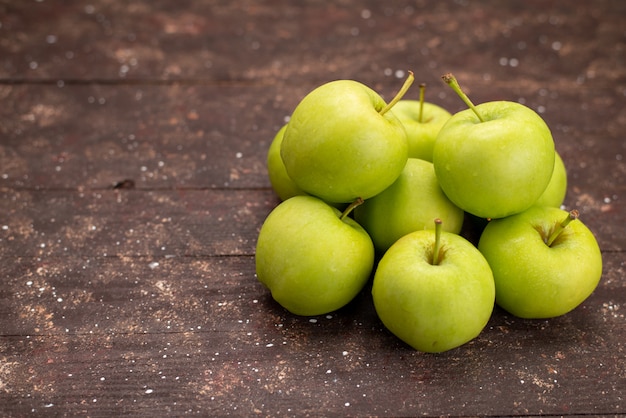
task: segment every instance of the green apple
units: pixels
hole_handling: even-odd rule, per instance
[[[323,84],[306,95],[296,107],[286,129],[281,147],[281,156],[288,174],[301,189],[328,202],[350,202],[360,197],[366,199],[379,193],[393,183],[403,169],[407,159],[408,146],[404,126],[390,110],[391,106],[401,98],[413,79],[412,73],[400,93],[388,105],[374,90],[359,82],[352,80],[338,80]]]
[[[273,298],[287,310],[297,315],[310,316],[324,314],[341,308],[353,299],[361,290],[371,275],[374,261],[374,249],[372,241],[364,229],[347,215],[354,208],[355,204],[349,206],[343,213],[314,196],[295,196],[282,202],[272,210],[264,222],[259,232],[255,258],[257,277],[271,292]]]
[[[470,108],[454,114],[440,130],[433,149],[433,161],[437,177],[442,188],[451,201],[467,212],[483,218],[500,218],[522,212],[534,204],[545,190],[551,178],[555,162],[555,148],[551,132],[544,120],[533,110],[519,103],[507,101],[486,102],[475,106],[467,99],[466,103]],[[453,88],[459,86],[455,79],[445,78]],[[457,93],[466,98],[459,89]]]
[[[432,163],[416,158],[409,158],[403,171],[393,184],[376,196],[367,200],[354,210],[354,218],[369,234],[378,252],[382,254],[397,240],[403,236],[413,231],[433,228],[433,219],[440,218],[443,222],[443,229],[448,232],[459,234],[464,220],[464,212],[448,199],[439,186]]]
[[[492,273],[486,260],[473,244],[458,235],[442,231],[439,223],[435,230],[423,230],[410,233],[396,241],[382,257],[376,269],[373,281],[372,294],[376,311],[383,324],[396,336],[417,350],[435,353],[449,350],[464,344],[479,335],[489,321],[494,305],[495,291]]]
[[[535,205],[544,206],[560,207],[562,204],[565,198],[567,190],[567,172],[563,161],[559,154],[555,151],[555,161],[553,173],[550,181],[546,189],[535,203]]]
[[[451,116],[450,112],[442,107],[435,104],[424,101],[424,94],[425,84],[420,84],[420,100],[400,100],[393,108],[393,112],[403,124],[405,128],[409,147],[408,152],[409,158],[417,158],[432,162],[432,156],[434,143],[440,129]]]
[[[267,155],[267,166],[269,179],[273,189],[281,200],[286,200],[291,197],[299,195],[305,195],[306,193],[298,187],[288,175],[281,157],[280,154],[280,150],[287,124],[285,124],[276,134],[270,145]]]
[[[602,256],[594,235],[577,217],[576,211],[569,213],[558,208],[543,206],[533,206],[525,212],[489,222],[482,233],[478,246],[492,268],[496,287],[496,302],[504,309],[514,315],[523,318],[549,318],[566,314],[582,303],[597,288],[602,272]]]
[[[296,185],[287,173],[280,155],[280,148],[287,125],[284,125],[276,134],[268,150],[267,159],[268,176],[273,189],[279,198],[283,201],[291,197],[301,195],[309,195]],[[342,211],[349,205],[345,203],[341,203],[327,202],[331,205]]]

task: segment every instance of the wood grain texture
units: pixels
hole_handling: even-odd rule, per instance
[[[390,71],[413,69],[429,83],[437,79],[441,71],[455,70],[462,79],[471,79],[474,86],[479,79],[508,80],[522,75],[544,86],[552,82],[571,84],[579,78],[586,83],[605,85],[603,80],[623,81],[622,18],[626,8],[621,2],[609,0],[595,1],[593,5],[572,5],[565,1],[546,3],[540,0],[514,0],[504,4],[498,0],[443,2],[401,0],[388,3],[346,0],[329,5],[309,0],[295,3],[285,0],[246,1],[237,3],[226,1],[199,2],[186,0],[175,3],[166,1],[121,3],[104,0],[85,3],[79,1],[23,3],[4,0],[0,5],[4,17],[2,29],[7,40],[0,44],[2,60],[0,74],[3,78],[20,80],[100,80],[107,82],[143,80],[184,80],[208,82],[244,82],[248,83],[311,80],[317,83],[333,78],[350,78],[358,75],[366,81],[378,80]]]
[[[0,0],[0,414],[8,416],[419,416],[618,416],[626,413],[626,280],[624,275],[626,170],[626,121],[623,23],[626,3],[607,0],[592,2],[493,1],[291,2],[282,0],[246,1],[62,1],[19,2]],[[277,305],[255,277],[255,242],[261,223],[278,202],[266,173],[266,152],[272,139],[302,97],[317,85],[338,78],[358,79],[391,98],[410,68],[427,87],[427,99],[456,112],[464,105],[438,78],[452,70],[474,101],[517,100],[540,112],[550,127],[570,175],[565,207],[577,209],[600,243],[604,261],[602,281],[592,296],[573,312],[550,320],[518,320],[497,307],[481,336],[460,348],[438,355],[415,352],[386,331],[376,316],[368,286],[347,306],[332,314],[309,318],[293,316]],[[468,224],[464,234],[475,240],[477,231]]]
[[[618,273],[622,255],[605,254],[605,276],[599,289],[578,309],[563,317],[542,321],[519,320],[497,309],[484,332],[470,344],[438,356],[415,352],[384,330],[373,309],[368,288],[348,306],[332,314],[309,318],[294,317],[275,304],[257,282],[248,279],[254,275],[253,257],[163,258],[63,258],[63,264],[24,258],[1,270],[4,277],[11,277],[0,291],[4,395],[12,412],[22,414],[33,408],[43,411],[46,405],[65,412],[113,415],[131,411],[145,415],[155,414],[166,405],[171,411],[245,415],[250,413],[300,415],[323,413],[353,415],[473,415],[544,414],[610,414],[619,412],[626,364],[623,337],[625,292],[622,278]]]

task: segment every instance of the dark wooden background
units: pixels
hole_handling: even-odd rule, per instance
[[[620,0],[578,1],[291,1],[123,1],[0,0],[0,412],[7,416],[231,415],[250,416],[618,415],[626,413],[626,280],[624,273],[626,186],[626,71],[625,66],[626,3]],[[571,314],[549,320],[519,320],[497,308],[484,332],[470,344],[436,356],[413,351],[384,330],[373,309],[368,288],[340,312],[313,318],[295,317],[276,305],[254,276],[254,252],[257,233],[266,215],[278,203],[267,178],[265,159],[269,142],[301,98],[319,84],[338,78],[358,79],[390,98],[400,86],[409,69],[427,86],[427,99],[456,112],[464,105],[438,78],[451,70],[475,102],[499,99],[520,101],[541,113],[550,127],[570,175],[565,207],[579,209],[583,221],[595,232],[604,256],[604,275],[595,293]]]

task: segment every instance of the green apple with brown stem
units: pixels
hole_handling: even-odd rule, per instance
[[[432,162],[433,146],[440,129],[451,116],[450,112],[442,107],[424,100],[425,84],[420,84],[420,100],[412,100],[404,99],[399,101],[393,108],[393,112],[403,124],[405,128],[409,147],[408,152],[409,158],[417,158]]]
[[[258,236],[255,258],[257,278],[270,290],[273,298],[287,310],[297,315],[309,316],[325,314],[343,307],[359,293],[370,277],[374,261],[374,249],[372,241],[366,231],[348,215],[362,200],[358,199],[342,212],[314,196],[295,196],[282,202],[272,210],[263,223]]]
[[[546,206],[534,206],[526,211],[506,218],[493,220],[486,225],[477,247],[487,260],[493,272],[496,289],[496,301],[498,305],[515,316],[534,319],[556,317],[572,311],[591,295],[599,283],[602,273],[602,255],[593,233],[579,220],[577,211],[567,212],[558,208]]]
[[[467,212],[482,218],[500,218],[522,212],[534,204],[545,190],[551,178],[555,162],[555,149],[551,132],[544,120],[533,110],[519,103],[508,101],[486,102],[475,106],[462,91],[453,75],[447,74],[442,77],[465,102],[469,108],[453,115],[440,130],[433,149],[433,162],[439,183],[450,200]]]
[[[362,83],[352,80],[338,80],[323,84],[306,95],[296,107],[286,129],[281,147],[281,156],[289,176],[302,190],[327,202],[350,202],[358,198],[366,199],[376,195],[392,184],[402,171],[408,157],[408,146],[404,126],[390,110],[409,88],[414,78],[411,72],[399,93],[387,104],[377,92]]]
[[[410,233],[396,241],[382,257],[376,269],[373,281],[372,294],[376,312],[386,328],[403,341],[417,350],[434,353],[446,351],[460,346],[477,337],[487,324],[494,308],[495,289],[492,272],[486,260],[476,247],[459,235],[441,231],[441,222],[437,219],[435,230],[423,230]]]

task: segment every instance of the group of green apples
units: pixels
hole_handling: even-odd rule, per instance
[[[349,303],[373,277],[371,292],[376,313],[387,329],[416,350],[433,353],[446,351],[463,345],[479,335],[491,317],[495,304],[519,318],[550,318],[569,313],[592,294],[602,275],[602,258],[595,236],[578,218],[577,212],[560,209],[567,191],[567,174],[563,161],[556,152],[551,132],[544,120],[530,108],[512,101],[494,101],[474,105],[450,73],[441,77],[469,107],[453,115],[440,106],[424,101],[424,85],[420,85],[420,100],[402,99],[414,80],[412,71],[402,87],[389,103],[367,85],[350,79],[327,82],[307,94],[294,110],[288,122],[277,133],[268,151],[267,160],[270,183],[282,201],[269,213],[259,232],[255,255],[257,277],[281,306],[296,315],[311,316],[329,313]],[[465,222],[477,222],[481,233],[476,243],[460,235]]]

